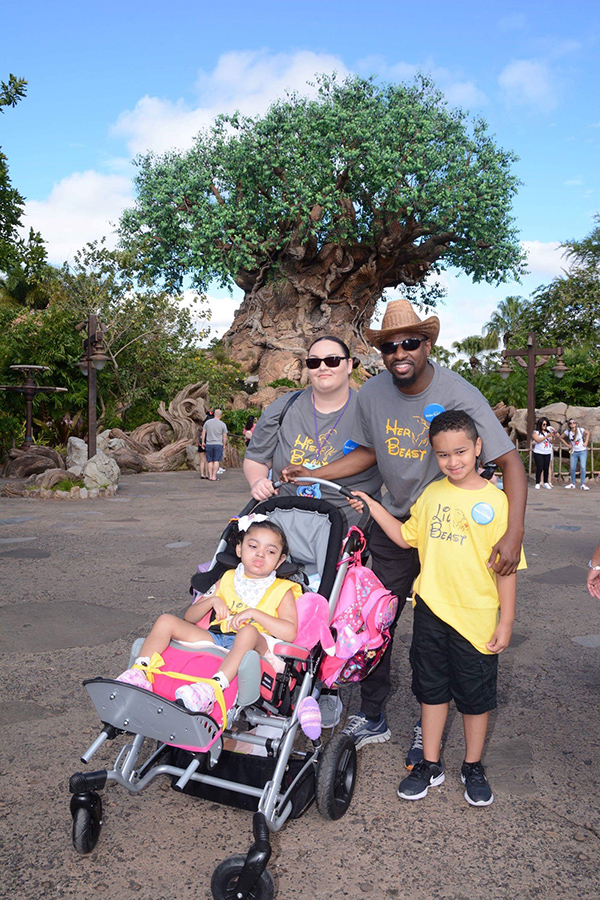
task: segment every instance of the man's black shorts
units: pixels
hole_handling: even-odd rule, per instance
[[[434,705],[445,703],[453,699],[459,712],[466,715],[479,715],[496,708],[498,655],[494,654],[483,654],[454,629],[435,615],[417,594],[414,612],[413,635],[410,656],[412,671],[412,690],[419,703]]]

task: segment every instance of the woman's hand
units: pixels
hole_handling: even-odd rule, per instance
[[[274,487],[272,481],[267,477],[261,477],[254,482],[251,486],[251,492],[252,496],[255,500],[262,501],[269,499],[272,496],[277,494],[278,492]]]

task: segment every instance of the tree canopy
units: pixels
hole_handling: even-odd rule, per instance
[[[294,94],[273,104],[263,117],[221,116],[211,129],[199,133],[191,150],[139,158],[136,205],[121,217],[122,242],[139,253],[140,269],[147,277],[163,279],[168,287],[179,287],[187,275],[203,290],[215,279],[224,286],[239,285],[247,294],[233,326],[233,334],[245,328],[259,359],[266,347],[302,347],[313,331],[345,321],[352,324],[355,344],[385,288],[423,284],[432,267],[455,266],[478,280],[499,282],[522,273],[524,260],[510,212],[518,181],[511,173],[514,155],[497,147],[484,122],[450,108],[429,79],[420,76],[413,84],[383,84],[353,76],[340,84],[335,77],[320,76],[314,100]],[[277,319],[278,309],[291,322],[288,335]]]

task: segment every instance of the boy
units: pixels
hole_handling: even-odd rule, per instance
[[[451,698],[463,717],[466,748],[461,774],[468,804],[485,807],[494,801],[481,761],[490,712],[496,705],[497,657],[510,643],[515,613],[517,575],[498,576],[488,563],[493,545],[506,530],[508,510],[507,496],[477,474],[477,460],[482,444],[471,416],[459,410],[441,412],[431,422],[429,439],[444,478],[431,482],[412,507],[409,521],[402,523],[364,493],[353,492],[368,504],[372,516],[391,539],[403,548],[418,547],[421,570],[414,584],[414,624],[410,660],[413,673],[412,690],[421,705],[423,758],[401,782],[397,793],[402,799],[417,800],[425,797],[429,788],[445,781],[444,766],[438,755]],[[522,555],[519,569],[525,566]]]

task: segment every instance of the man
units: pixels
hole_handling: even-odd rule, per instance
[[[206,420],[203,427],[201,439],[201,445],[204,450],[205,448],[208,477],[209,481],[219,481],[217,476],[220,463],[223,457],[224,450],[227,440],[227,426],[221,421],[222,413],[222,409],[215,409],[213,418]]]
[[[508,530],[493,548],[489,563],[499,575],[507,575],[516,571],[520,558],[527,490],[525,470],[518,453],[481,393],[458,374],[431,361],[429,356],[439,334],[440,322],[435,315],[421,321],[406,298],[388,303],[381,330],[366,329],[367,339],[381,351],[386,370],[365,383],[359,391],[359,425],[355,437],[359,446],[344,458],[319,469],[318,476],[332,481],[353,475],[376,463],[388,489],[382,504],[400,521],[407,521],[411,507],[426,486],[442,475],[428,440],[429,424],[436,415],[448,409],[462,409],[474,419],[483,444],[482,463],[495,463],[501,470],[509,505]],[[352,736],[358,749],[366,744],[387,741],[391,735],[382,709],[390,690],[391,642],[381,663],[361,685],[361,711],[350,719],[345,731]],[[415,550],[401,550],[374,522],[369,540],[373,569],[386,587],[398,596],[400,614],[418,570],[418,556]],[[422,758],[420,722],[416,724],[412,746],[405,763],[410,767]],[[282,473],[283,480],[310,473],[299,467],[289,466]]]

